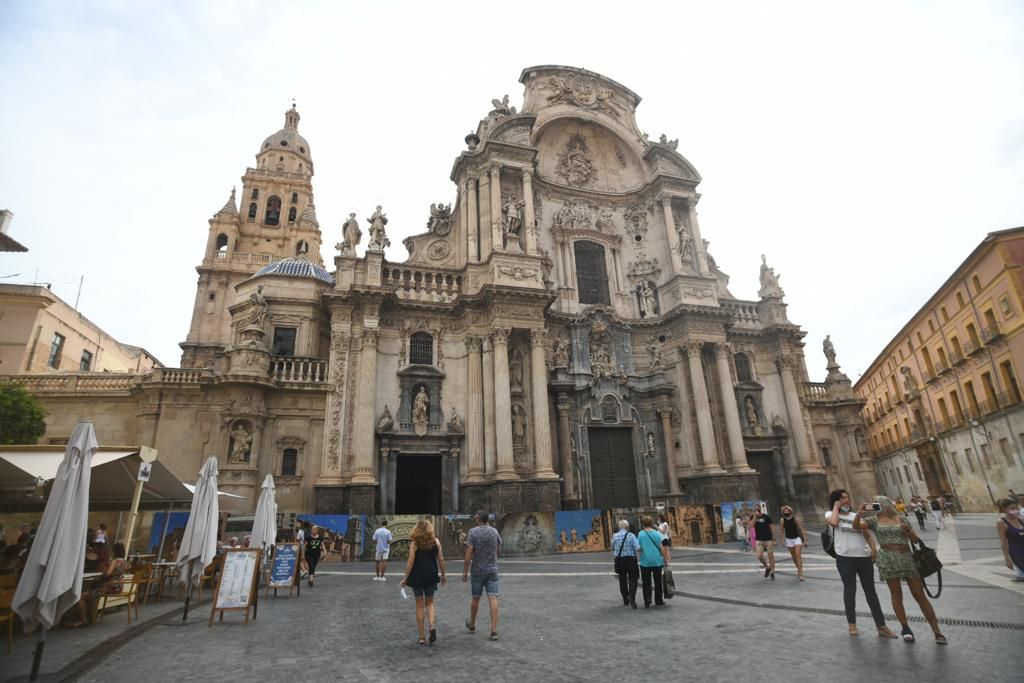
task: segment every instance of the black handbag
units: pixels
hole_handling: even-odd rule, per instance
[[[626,570],[621,561],[623,558],[622,553],[623,553],[625,544],[628,540],[630,532],[626,531],[621,542],[619,551],[614,560],[614,570],[616,574],[626,573]]]
[[[915,543],[911,543],[913,560],[924,585],[926,593],[933,599],[938,598],[942,591],[942,582],[941,569],[943,565],[937,556],[935,550],[927,546],[920,539]],[[937,577],[938,588],[935,594],[932,594],[924,580],[925,578],[934,575]]]
[[[830,556],[834,558],[837,556],[834,539],[835,528],[830,525],[827,525],[825,530],[821,532],[821,544],[824,551]]]
[[[671,569],[665,568],[662,573],[663,581],[663,595],[665,599],[672,599],[676,591],[674,579]]]

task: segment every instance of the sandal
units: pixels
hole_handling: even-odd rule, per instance
[[[423,638],[419,638],[418,641],[418,645],[423,646],[427,645],[426,644],[426,640]]]
[[[901,635],[905,643],[915,643],[915,638],[909,626],[909,625],[902,626]]]
[[[897,639],[898,637],[892,630],[887,627],[883,626],[883,627],[878,628],[878,636],[891,639]]]
[[[429,630],[429,642],[432,646],[434,644],[437,638],[437,631],[435,626],[431,626]]]
[[[940,633],[935,634],[935,638],[936,644],[944,645],[948,644],[946,637]]]
[[[859,634],[857,627],[855,624],[849,624],[848,627],[848,631],[850,636],[858,636]]]

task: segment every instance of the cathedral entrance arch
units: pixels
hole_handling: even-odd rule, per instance
[[[443,491],[442,486],[443,458],[440,454],[433,455],[423,454],[407,455],[399,454],[397,457],[394,514],[442,514]]]
[[[632,432],[630,427],[589,427],[588,436],[592,497],[591,506],[603,509],[640,507]]]

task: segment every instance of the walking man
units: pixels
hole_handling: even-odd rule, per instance
[[[375,576],[373,580],[378,581],[386,581],[385,573],[387,568],[387,562],[389,557],[390,545],[393,540],[393,535],[387,527],[387,520],[382,520],[381,525],[374,533],[372,537],[376,544],[375,559]]]
[[[943,525],[943,507],[939,497],[935,497],[931,499],[930,506],[937,530],[941,529]]]
[[[774,539],[772,526],[773,522],[770,516],[758,507],[748,521],[748,527],[752,524],[755,532],[757,559],[765,567],[764,577],[775,581]],[[766,563],[764,555],[767,551],[768,560]]]
[[[462,581],[466,582],[471,573],[471,609],[470,618],[465,623],[468,630],[474,633],[480,600],[485,589],[487,591],[490,614],[490,640],[494,641],[498,639],[497,633],[499,610],[498,600],[499,590],[499,580],[497,560],[502,540],[499,533],[489,525],[489,516],[487,512],[481,511],[476,514],[477,526],[470,530],[466,540],[467,548],[464,560]]]

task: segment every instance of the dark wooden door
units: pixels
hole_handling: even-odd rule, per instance
[[[773,452],[752,452],[747,454],[748,464],[758,472],[758,487],[760,499],[766,501],[768,506],[768,515],[777,520],[782,502],[777,482],[777,475],[774,456]]]
[[[589,428],[589,442],[591,479],[593,498],[591,505],[595,508],[603,509],[620,508],[632,508],[640,506],[631,430],[627,428],[596,428]]]

